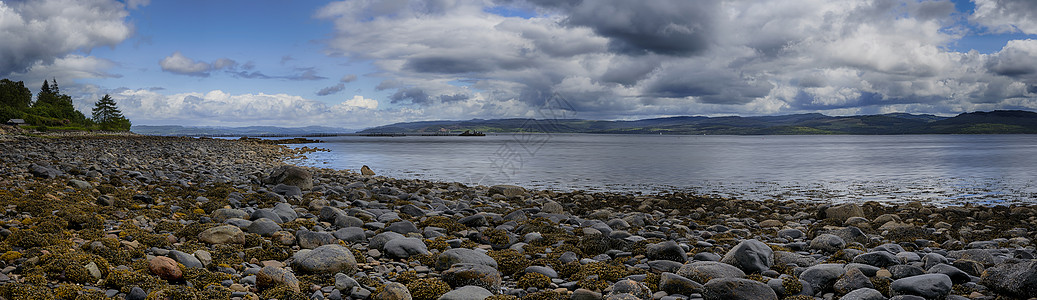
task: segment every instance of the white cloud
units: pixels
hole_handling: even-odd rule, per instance
[[[364,98],[364,97],[359,95],[355,95],[352,99],[344,101],[342,104],[346,106],[352,107],[356,107],[370,109],[377,109],[378,105],[379,104],[377,100]]]
[[[998,33],[1009,32],[1022,32],[1028,34],[1037,34],[1037,1],[1027,0],[972,0],[975,4],[975,11],[971,18],[974,21],[989,28],[993,31]]]
[[[105,46],[115,46],[130,36],[133,28],[126,21],[128,13],[120,2],[108,0],[35,0],[33,1],[0,1],[0,60],[0,76],[7,76],[14,73],[32,73],[31,68],[40,68],[50,66],[60,59],[64,58],[78,60],[67,56],[75,52],[87,53],[93,48]],[[97,68],[91,72],[101,72]]]
[[[169,56],[162,59],[159,64],[163,71],[184,75],[203,77],[208,77],[211,71],[225,69],[234,70],[238,65],[237,61],[227,58],[220,58],[211,63],[194,60],[183,55],[179,50]]]

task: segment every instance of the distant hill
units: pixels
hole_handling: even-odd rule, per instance
[[[189,127],[172,125],[162,126],[135,125],[131,127],[131,131],[139,134],[150,135],[173,136],[251,136],[280,135],[284,136],[295,135],[329,134],[350,133],[356,132],[358,130],[332,127],[319,126],[299,127],[294,128],[286,127],[264,126],[234,127]]]
[[[454,121],[428,121],[399,123],[366,129],[359,133],[432,133],[444,131],[456,132],[467,130],[486,132],[534,132],[579,133],[650,134],[721,135],[778,135],[823,134],[879,135],[898,134],[1037,134],[1037,113],[1017,110],[998,110],[1000,111],[963,113],[953,117],[946,117],[924,114],[911,114],[899,113],[875,115],[845,116],[828,116],[816,113],[775,116],[743,117],[717,117],[687,116],[647,119],[632,121],[609,121],[566,119],[555,120],[509,119]]]

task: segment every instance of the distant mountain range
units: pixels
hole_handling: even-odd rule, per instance
[[[570,119],[548,120],[520,119],[498,119],[488,120],[476,119],[465,121],[427,121],[399,123],[365,129],[358,133],[401,133],[410,134],[465,131],[470,130],[485,132],[543,132],[568,133],[653,134],[716,135],[787,135],[820,134],[883,135],[896,134],[1037,134],[1037,113],[1028,111],[1008,110],[963,113],[953,117],[943,117],[934,115],[897,113],[889,114],[850,116],[828,116],[816,113],[777,116],[741,117],[718,117],[686,116],[648,119],[632,121],[605,121]]]
[[[131,127],[131,131],[139,134],[150,135],[173,136],[297,136],[319,134],[332,134],[353,133],[358,130],[353,129],[319,126],[299,127],[293,128],[269,126],[227,127],[189,127],[172,125],[162,126],[135,125]]]

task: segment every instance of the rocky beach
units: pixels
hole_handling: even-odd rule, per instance
[[[0,298],[9,299],[341,299],[414,300],[521,299],[540,300],[661,299],[1037,299],[1037,261],[1032,240],[1037,237],[1037,210],[1030,205],[933,207],[924,203],[844,203],[824,204],[782,201],[751,201],[678,193],[646,195],[528,190],[514,185],[471,186],[455,183],[395,179],[376,175],[377,165],[367,172],[297,167],[284,163],[316,149],[293,149],[257,139],[227,140],[125,135],[33,136],[11,131],[0,135],[0,204],[5,205],[0,227]]]

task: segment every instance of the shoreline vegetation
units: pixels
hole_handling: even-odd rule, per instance
[[[1037,214],[1034,205],[936,207],[917,202],[895,205],[872,202],[825,204],[779,201],[750,201],[676,193],[649,195],[528,190],[517,186],[468,186],[458,183],[396,179],[350,171],[299,167],[283,163],[318,149],[294,149],[255,139],[234,140],[128,135],[30,136],[9,132],[0,136],[0,198],[6,209],[0,225],[0,297],[11,299],[362,299],[390,300],[471,299],[587,300],[616,299],[1008,299],[1037,297],[1037,263],[1032,242]]]

